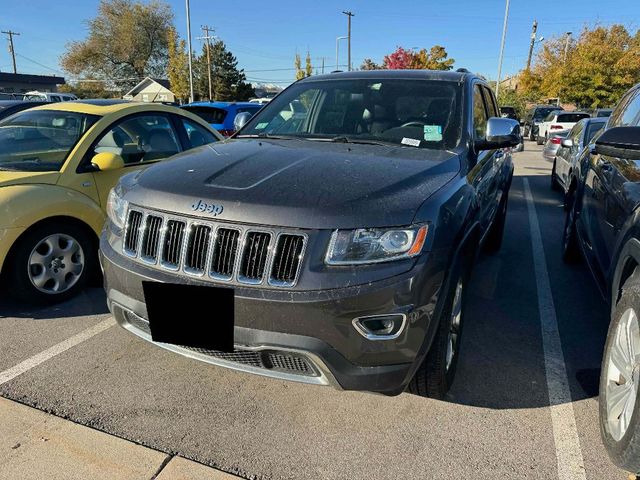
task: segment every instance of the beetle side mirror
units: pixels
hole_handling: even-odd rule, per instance
[[[114,170],[122,168],[125,166],[123,158],[119,155],[111,152],[102,152],[97,154],[92,158],[91,163],[98,171],[103,171]]]
[[[476,151],[493,149],[497,149],[516,146],[521,142],[520,128],[519,123],[515,120],[507,118],[490,117],[487,122],[485,138],[476,140],[474,144]]]
[[[634,126],[625,126],[623,127],[614,127],[603,132],[596,140],[594,149],[596,153],[603,155],[632,160],[640,159],[640,127]]]

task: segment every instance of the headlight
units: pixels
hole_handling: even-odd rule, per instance
[[[120,229],[124,228],[126,212],[128,207],[128,202],[123,199],[121,195],[121,190],[118,184],[109,192],[106,209],[108,217],[115,226]]]
[[[330,265],[342,265],[376,263],[409,258],[418,255],[422,250],[427,234],[428,227],[426,225],[406,228],[378,229],[337,230],[333,233],[326,256],[325,262]]]

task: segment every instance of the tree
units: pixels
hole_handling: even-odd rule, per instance
[[[66,46],[66,51],[61,58],[61,67],[72,75],[98,78],[126,89],[136,84],[145,76],[163,77],[167,68],[168,33],[173,21],[173,13],[170,6],[161,0],[153,0],[147,4],[134,0],[100,0],[97,17],[87,22],[89,32],[86,40],[69,42]]]
[[[237,58],[227,50],[225,43],[221,40],[216,40],[210,47],[212,86],[213,98],[220,101],[242,101],[247,100],[255,95],[254,89],[247,81],[243,70],[237,68]],[[202,53],[195,61],[194,89],[199,98],[209,98],[206,47],[204,44]]]
[[[571,102],[583,107],[590,107],[594,108],[612,106],[619,100],[623,93],[636,83],[640,77],[640,29],[632,36],[623,25],[613,25],[609,27],[599,26],[591,29],[585,28],[577,39],[570,42],[565,56],[566,37],[559,37],[546,42],[530,73],[522,73],[519,80],[527,84],[526,92],[539,94],[539,99],[559,96],[562,101]]]
[[[382,67],[369,58],[365,58],[362,63],[360,67],[360,70],[378,70],[382,68]]]
[[[524,118],[526,111],[526,102],[522,95],[520,95],[518,91],[514,89],[501,87],[499,90],[499,94],[497,99],[500,106],[510,106],[514,107],[516,111],[519,118]]]
[[[429,51],[422,49],[416,52],[399,47],[392,53],[384,57],[383,62],[383,68],[394,69],[420,69],[443,70],[450,70],[453,66],[455,59],[447,59],[448,55],[445,48],[436,44]]]
[[[183,101],[187,100],[190,95],[189,75],[188,66],[188,56],[186,50],[185,40],[179,38],[178,34],[174,28],[170,28],[168,32],[168,57],[167,76],[170,84],[171,90],[177,98]]]
[[[305,73],[306,77],[310,77],[312,74],[312,66],[311,59],[309,51],[307,51],[307,53],[305,61]]]
[[[305,77],[305,72],[306,71],[302,70],[300,54],[296,53],[294,63],[296,71],[296,72],[295,76],[296,80],[300,80]]]

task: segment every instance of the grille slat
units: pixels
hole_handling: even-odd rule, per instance
[[[212,267],[212,273],[225,278],[231,278],[233,274],[238,245],[239,231],[231,229],[219,228],[215,243],[213,258],[211,263]]]
[[[185,263],[185,268],[195,273],[201,273],[205,272],[207,254],[209,249],[211,228],[209,226],[201,225],[194,225],[191,230],[187,246],[186,258]]]
[[[140,212],[135,210],[131,210],[128,217],[127,227],[124,246],[125,250],[129,253],[134,255],[138,253],[138,241],[140,237],[140,229],[144,215]]]
[[[293,285],[296,281],[300,263],[301,256],[304,245],[304,237],[299,235],[282,234],[279,238],[276,247],[270,281],[278,285]]]
[[[176,268],[179,266],[180,256],[182,249],[182,245],[184,238],[185,223],[180,221],[172,220],[167,221],[167,233],[165,239],[162,255],[162,261],[167,267]]]
[[[303,234],[283,233],[276,235],[268,231],[247,230],[219,225],[215,222],[182,220],[174,215],[160,213],[132,207],[127,215],[123,249],[126,254],[159,268],[184,271],[189,274],[205,275],[215,280],[231,281],[258,286],[267,280],[269,285],[276,287],[291,287],[297,282],[307,236]]]
[[[268,248],[271,238],[271,234],[266,232],[254,232],[252,231],[247,233],[245,243],[246,241],[241,264],[240,277],[241,281],[246,281],[252,283],[259,283],[262,281],[268,254]]]

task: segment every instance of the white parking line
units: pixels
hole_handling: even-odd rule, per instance
[[[8,369],[4,371],[0,372],[0,385],[5,383],[63,352],[89,339],[114,325],[115,321],[111,318],[109,318],[41,352]]]
[[[577,430],[567,374],[558,327],[546,264],[546,259],[537,216],[528,180],[524,178],[524,191],[527,204],[536,280],[539,316],[541,324],[546,376],[557,462],[559,480],[587,480]]]

